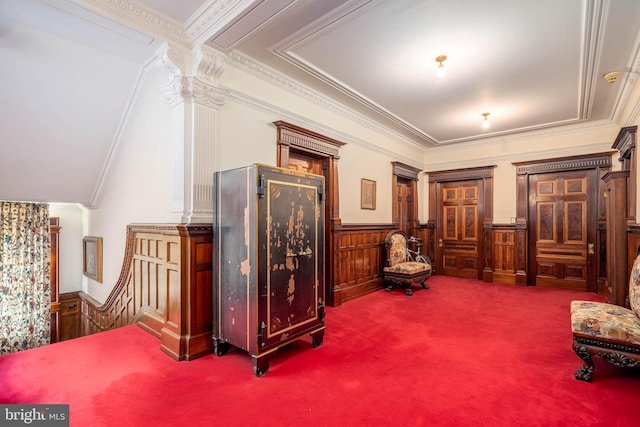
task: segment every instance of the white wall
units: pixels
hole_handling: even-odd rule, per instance
[[[59,235],[59,293],[65,293],[83,290],[82,286],[83,278],[83,254],[82,250],[83,228],[83,213],[86,209],[81,206],[76,204],[64,204],[54,203],[49,205],[49,215],[52,217],[59,217],[60,225],[61,229]]]
[[[172,196],[171,127],[172,114],[170,106],[162,101],[162,95],[159,87],[167,82],[166,73],[151,69],[140,86],[140,91],[136,97],[135,104],[119,141],[106,179],[102,189],[98,207],[89,211],[86,234],[103,238],[103,283],[85,278],[87,293],[99,301],[104,302],[118,279],[123,262],[126,240],[126,225],[134,223],[167,223],[170,217]]]
[[[496,165],[494,172],[494,223],[510,223],[512,218],[516,216],[516,168],[512,163],[594,153],[613,152],[611,148],[620,127],[610,124],[604,124],[588,128],[577,127],[562,133],[544,131],[534,132],[508,138],[499,138],[435,148],[427,152],[427,170],[434,171]],[[614,159],[614,168],[619,167]],[[427,203],[429,198],[425,197],[423,201]]]
[[[220,132],[220,143],[216,150],[217,156],[216,167],[221,170],[257,163],[276,164],[276,142],[277,133],[273,122],[281,120],[295,124],[347,144],[340,148],[339,171],[340,212],[343,223],[390,223],[392,219],[391,206],[391,193],[392,161],[399,161],[418,168],[422,167],[425,155],[423,150],[415,144],[407,144],[400,135],[381,131],[379,126],[363,120],[359,115],[348,111],[338,104],[308,91],[301,87],[285,88],[274,82],[254,76],[239,68],[228,66],[219,82],[231,91],[228,101],[220,110],[219,122]],[[376,181],[377,193],[377,208],[373,210],[360,210],[360,183],[362,178]]]

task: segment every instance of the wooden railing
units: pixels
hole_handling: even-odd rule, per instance
[[[162,350],[175,360],[190,360],[212,352],[211,332],[212,328],[212,224],[135,224],[128,226],[124,259],[119,279],[103,305],[81,291],[67,297],[65,306],[75,309],[80,318],[79,329],[71,320],[67,320],[66,330],[78,331],[83,336],[135,323],[160,339]]]

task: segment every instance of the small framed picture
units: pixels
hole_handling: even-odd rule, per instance
[[[87,236],[83,238],[83,274],[87,277],[96,281],[102,284],[102,238],[100,237]]]
[[[376,181],[366,179],[362,178],[361,181],[361,209],[367,209],[376,210]]]

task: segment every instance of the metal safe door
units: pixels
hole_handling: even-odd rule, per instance
[[[321,220],[321,208],[318,198],[318,181],[304,179],[297,182],[286,182],[275,177],[267,180],[267,228],[266,232],[267,266],[268,270],[266,287],[267,299],[267,345],[272,341],[277,341],[308,327],[313,327],[318,321],[317,305],[318,301],[318,258],[322,236],[319,232],[319,224]]]

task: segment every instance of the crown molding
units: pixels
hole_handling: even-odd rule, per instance
[[[277,117],[281,120],[293,123],[297,125],[318,133],[340,141],[362,147],[370,151],[379,153],[385,156],[400,160],[417,168],[423,168],[422,159],[412,158],[400,155],[396,152],[385,148],[354,136],[340,131],[323,123],[318,122],[289,110],[275,105],[247,94],[231,88],[225,88],[228,92],[227,100],[236,102],[254,109],[262,111]]]
[[[424,150],[426,146],[422,141],[417,141],[409,138],[387,127],[380,124],[334,100],[304,85],[281,73],[270,68],[248,56],[236,51],[231,51],[227,56],[227,64],[278,86],[295,95],[302,97],[315,104],[335,112],[378,133],[382,134],[394,140],[405,144],[417,149]]]
[[[173,19],[153,10],[146,8],[136,1],[128,0],[74,0],[79,4],[84,7],[116,20],[135,29],[165,40],[183,45],[189,44],[185,34],[185,30],[181,24]]]

